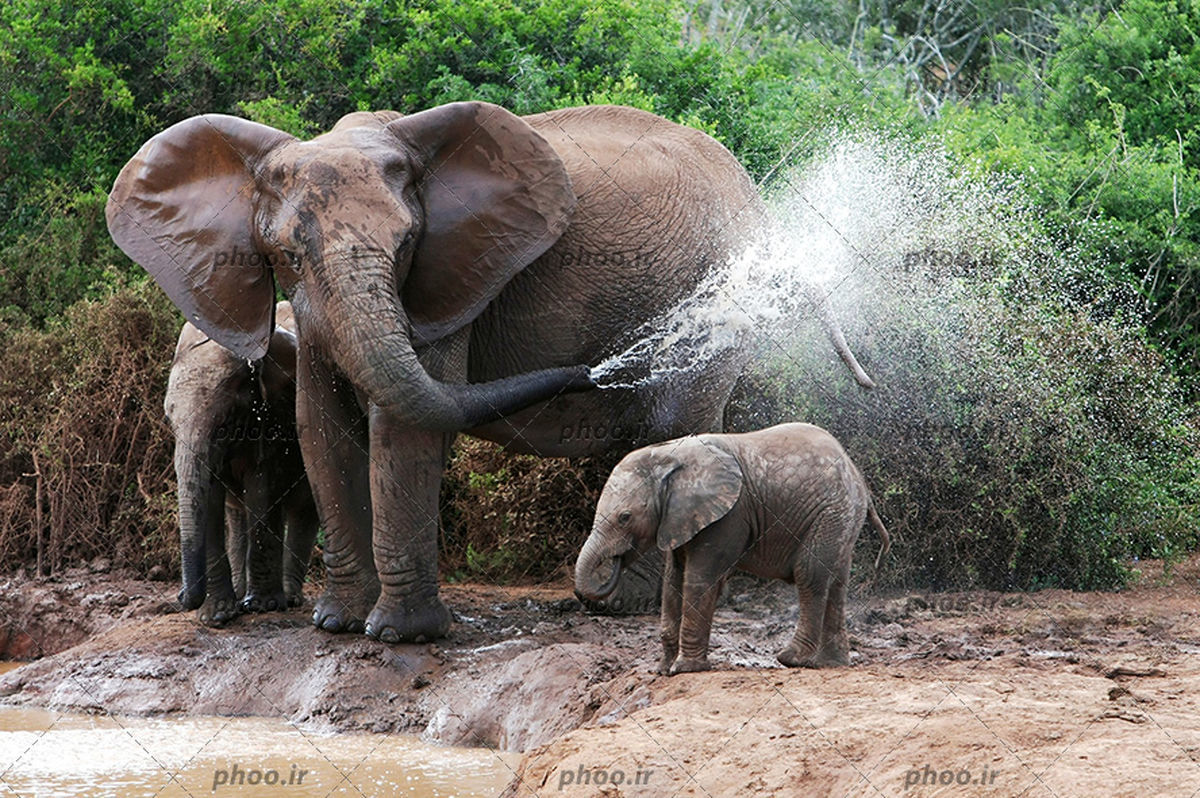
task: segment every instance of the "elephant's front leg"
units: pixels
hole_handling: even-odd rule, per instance
[[[225,536],[218,533],[218,528],[212,528],[205,536],[206,578],[207,590],[203,604],[197,609],[197,616],[204,625],[221,626],[236,618],[239,613],[239,600],[235,592],[230,564],[226,549]],[[227,512],[238,509],[236,503],[232,502],[224,505]],[[225,523],[218,516],[217,523],[221,524],[220,531],[224,532]],[[231,522],[237,523],[239,518],[235,515]]]
[[[313,624],[330,632],[363,631],[366,616],[379,595],[379,583],[374,566],[371,545],[371,504],[368,479],[368,442],[365,415],[360,411],[354,389],[302,342],[297,361],[297,422],[303,456],[318,512],[326,533],[323,558],[326,569],[326,588],[313,610]]]
[[[366,633],[385,642],[422,642],[446,635],[452,616],[438,595],[438,547],[439,519],[438,504],[442,475],[454,435],[407,427],[375,406],[370,412],[370,486],[373,514],[374,561],[382,587],[379,599],[367,619]],[[432,378],[448,382],[466,382],[470,327],[466,327],[426,348],[420,355],[420,362]]]
[[[709,670],[711,666],[707,659],[712,621],[720,591],[727,568],[706,558],[695,556],[695,552],[690,552],[684,557],[682,587],[682,614],[679,630],[679,654],[671,670],[672,674]]]
[[[366,634],[388,643],[422,642],[444,636],[449,628],[452,616],[438,596],[438,543],[439,523],[438,502],[443,471],[453,435],[402,427],[381,410],[372,407],[370,422],[371,459],[370,479],[374,516],[374,557],[381,584],[381,594],[366,623]]]
[[[678,655],[683,595],[683,570],[674,552],[669,552],[664,555],[664,568],[662,580],[661,619],[661,628],[660,635],[663,648],[663,652],[658,669],[659,674],[668,675]]]

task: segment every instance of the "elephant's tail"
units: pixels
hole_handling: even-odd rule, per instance
[[[881,548],[876,558],[874,565],[874,571],[871,580],[870,586],[873,587],[878,578],[882,561],[890,549],[890,536],[886,528],[882,522],[874,506],[874,501],[868,502],[868,518],[871,525],[877,532],[881,540]]]

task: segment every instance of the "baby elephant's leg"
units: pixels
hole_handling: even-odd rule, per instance
[[[725,573],[717,566],[694,566],[685,559],[682,592],[682,619],[680,625],[679,654],[671,670],[671,674],[709,670],[710,666],[707,657],[713,616]]]
[[[795,579],[799,601],[799,614],[792,640],[777,656],[778,661],[789,667],[820,667],[817,657],[821,644],[830,591],[830,574],[814,573],[806,566],[798,566],[795,573]]]
[[[661,638],[663,653],[658,669],[659,674],[668,675],[678,653],[683,599],[683,572],[674,552],[668,552],[664,557],[664,568],[662,586],[661,611]]]
[[[849,645],[845,625],[845,606],[847,590],[847,579],[839,576],[830,586],[825,612],[820,646],[815,659],[816,664],[822,666],[841,666],[849,664]]]

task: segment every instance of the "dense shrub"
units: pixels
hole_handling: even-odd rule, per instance
[[[462,437],[456,443],[444,481],[441,498],[443,535],[441,549],[441,571],[451,578],[497,582],[539,581],[564,575],[571,566],[591,527],[595,505],[604,482],[620,455],[570,459],[508,454],[491,442]]]
[[[1080,589],[1109,588],[1123,584],[1136,557],[1175,559],[1195,547],[1200,531],[1195,515],[1200,496],[1197,427],[1181,410],[1177,391],[1163,372],[1161,358],[1122,329],[1059,306],[1001,304],[996,296],[959,306],[958,335],[949,347],[944,330],[915,313],[946,302],[946,294],[924,299],[905,292],[882,299],[860,319],[872,332],[857,349],[881,387],[867,396],[839,374],[827,375],[826,391],[811,390],[813,369],[793,370],[807,353],[793,351],[788,366],[773,363],[741,389],[752,411],[740,414],[735,400],[733,425],[752,429],[767,420],[807,420],[827,427],[841,439],[867,476],[893,537],[893,550],[882,583],[957,588],[1025,589],[1052,586]],[[867,551],[873,552],[878,543],[865,534]]]
[[[53,572],[101,557],[144,574],[155,565],[177,575],[179,545],[172,457],[174,440],[164,420],[162,405],[170,362],[181,320],[175,308],[152,283],[144,282],[73,306],[43,330],[13,327],[0,331],[0,563],[6,568],[37,565],[39,529],[43,570]],[[456,443],[442,489],[442,569],[449,577],[497,581],[530,581],[552,577],[571,564],[589,528],[596,499],[615,458],[542,458],[506,454],[494,444],[463,437]]]
[[[36,562],[40,537],[43,568],[53,570],[101,555],[144,571],[154,565],[177,569],[178,538],[174,509],[173,440],[163,418],[162,403],[170,361],[180,323],[177,312],[154,285],[140,284],[98,300],[85,300],[69,308],[62,318],[41,331],[26,328],[5,331],[0,342],[0,561],[11,567]]]

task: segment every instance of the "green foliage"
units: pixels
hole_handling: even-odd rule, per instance
[[[1095,128],[1119,128],[1123,142],[1131,146],[1155,145],[1171,151],[1180,149],[1185,167],[1200,167],[1200,110],[1193,97],[1200,80],[1200,6],[1187,0],[1126,0],[1118,13],[1109,13],[1100,20],[1093,14],[1063,25],[1048,81],[1054,92],[1049,103],[1056,117],[1069,129],[1086,136]]]
[[[987,169],[1017,175],[1034,191],[1046,230],[1066,241],[1096,270],[1136,288],[1144,298],[1153,335],[1179,360],[1184,375],[1200,375],[1200,245],[1200,153],[1196,151],[1197,110],[1189,98],[1200,83],[1200,60],[1191,44],[1200,16],[1193,5],[1154,0],[1132,0],[1100,21],[1094,15],[1064,23],[1058,49],[1044,77],[1049,92],[1044,101],[1039,93],[1011,98],[996,106],[946,108],[941,124],[953,149]]]
[[[711,43],[686,44],[680,36],[680,11],[672,0],[492,0],[453,4],[380,0],[242,2],[238,0],[101,0],[82,10],[69,3],[44,5],[17,0],[0,8],[0,84],[14,87],[0,102],[7,123],[0,131],[0,263],[0,317],[40,324],[77,300],[101,295],[139,271],[114,250],[103,229],[103,193],[139,144],[168,125],[201,112],[232,112],[306,138],[331,127],[342,114],[358,109],[393,108],[407,113],[452,100],[487,99],[522,114],[587,103],[622,103],[644,108],[708,131],[732,148],[756,177],[765,177],[787,159],[803,156],[817,139],[811,133],[872,117],[914,119],[899,86],[876,77],[868,87],[856,69],[820,43],[772,44],[753,54]]]
[[[19,233],[14,241],[0,249],[0,262],[6,266],[0,273],[0,324],[43,323],[46,319],[58,316],[71,304],[80,299],[95,299],[106,295],[135,276],[132,266],[119,251],[108,234],[105,219],[106,193],[100,190],[71,194],[69,189],[47,185],[48,194],[41,203],[48,212],[41,223]]]

